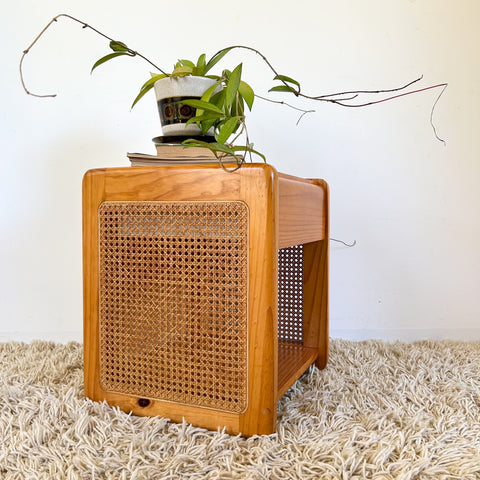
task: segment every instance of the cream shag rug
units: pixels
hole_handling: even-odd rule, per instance
[[[46,342],[0,344],[0,479],[192,479],[379,479],[480,479],[480,343],[432,342],[386,344],[378,341],[358,342],[334,340],[331,345],[330,363],[325,370],[310,369],[279,402],[278,432],[274,435],[248,438],[230,436],[221,432],[210,432],[184,424],[173,424],[162,418],[137,418],[83,398],[82,346],[76,343],[62,345]]]

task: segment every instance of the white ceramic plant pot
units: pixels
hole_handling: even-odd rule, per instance
[[[195,108],[180,103],[182,99],[200,99],[204,92],[215,83],[215,79],[190,75],[182,77],[166,77],[155,82],[154,87],[160,119],[162,127],[162,131],[165,136],[194,136],[201,135],[201,131],[196,124],[185,125],[191,117],[195,116]],[[213,136],[213,130],[206,133]]]

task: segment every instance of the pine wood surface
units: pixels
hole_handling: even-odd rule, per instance
[[[308,243],[325,238],[325,233],[326,215],[324,210],[325,196],[325,190],[311,180],[301,179],[280,173],[278,185],[279,193],[279,248]]]
[[[279,342],[278,349],[278,380],[277,399],[279,400],[288,390],[293,384],[317,358],[318,354],[318,350],[315,348],[309,348],[300,344],[284,342]]]
[[[321,369],[326,367],[328,360],[329,328],[329,217],[329,192],[327,183],[323,180],[314,180],[315,184],[324,191],[322,208],[324,221],[324,234],[322,240],[310,243],[304,245],[304,301],[303,305],[304,311],[303,317],[304,331],[304,346],[318,348],[318,356],[316,360],[316,366]]]

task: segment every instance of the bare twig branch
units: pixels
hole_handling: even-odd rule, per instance
[[[241,122],[241,128],[240,130],[230,142],[229,140],[229,144],[232,145],[236,142],[238,138],[242,135],[245,130],[246,133],[246,125],[243,117],[243,119]],[[247,136],[248,138],[248,134],[247,132]]]
[[[348,104],[340,102],[334,102],[340,105],[346,107],[363,107],[376,104],[382,103],[388,101],[405,96],[417,93],[436,88],[442,87],[446,88],[445,87],[449,84],[443,83],[407,92],[393,96],[369,102],[358,104]],[[442,92],[443,94],[443,89]]]
[[[357,243],[355,239],[351,244],[349,244],[342,240],[338,239],[337,239],[330,237],[330,240],[335,242],[340,243],[346,246],[347,247],[354,247],[356,244]]]
[[[240,169],[244,162],[244,161],[243,157],[240,161],[238,157],[235,157],[236,159],[237,166],[234,167],[229,169],[225,164],[223,160],[223,159],[229,155],[225,154],[223,155],[216,155],[217,159],[218,160],[221,167],[224,171],[228,173],[232,173]]]
[[[374,94],[387,93],[404,90],[406,88],[419,81],[423,78],[423,75],[418,78],[410,82],[403,86],[389,89],[375,90],[360,90],[341,92],[313,97],[305,96],[307,98],[317,100],[328,99],[329,97],[345,95],[355,95],[348,99],[342,99],[336,101],[343,101],[350,100],[356,98],[360,94]]]
[[[433,118],[434,110],[441,96],[442,96],[448,85],[448,83],[444,83],[441,91],[433,104],[430,116],[430,123],[437,139],[443,143],[445,146],[446,144],[445,140],[439,137],[437,133],[436,128],[433,122]]]
[[[248,148],[251,144],[248,132],[248,130],[245,123],[244,122],[243,128],[244,126],[245,134],[245,147]],[[245,150],[245,157],[248,153],[250,161],[252,164],[253,162],[252,151]]]
[[[26,93],[33,96],[43,98],[50,97],[54,97],[57,95],[53,94],[41,95],[35,94],[29,91],[26,87],[23,76],[23,60],[26,55],[43,34],[51,25],[52,23],[57,21],[58,15],[50,21],[38,35],[34,40],[23,52],[20,62],[19,66],[21,83]]]
[[[26,55],[50,26],[60,18],[63,17],[68,18],[82,25],[82,28],[87,28],[93,31],[99,35],[110,41],[114,41],[114,39],[106,35],[97,29],[78,19],[67,14],[59,14],[52,19],[42,30],[28,47],[23,52],[19,66],[21,83],[26,93],[33,96],[43,98],[56,96],[56,94],[45,94],[41,95],[30,92],[26,87],[23,74],[23,61]],[[152,62],[146,57],[134,50],[128,49],[131,56],[138,56],[162,73],[166,73],[163,70]]]
[[[304,116],[308,113],[315,112],[315,110],[308,110],[310,111],[306,111],[301,114],[297,120],[296,125],[298,125]]]
[[[274,100],[255,94],[255,98],[256,96],[262,100],[267,101],[273,103],[284,105],[297,111],[303,112],[302,113],[296,123],[297,126],[305,114],[309,113],[312,113],[316,111],[314,110],[307,110],[296,107],[287,103],[283,101]]]
[[[437,133],[436,128],[433,122],[433,114],[437,103],[447,87],[449,83],[442,83],[435,85],[407,92],[393,96],[370,102],[359,104],[349,104],[341,102],[334,102],[338,105],[351,108],[362,107],[373,105],[381,103],[405,96],[426,91],[428,90],[442,87],[441,91],[434,103],[431,110],[430,117],[430,123],[436,138],[446,146],[446,141],[439,137]]]

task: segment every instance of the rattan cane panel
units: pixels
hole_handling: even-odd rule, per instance
[[[120,393],[239,413],[246,409],[247,395],[247,322],[248,208],[242,201],[227,202],[104,202],[99,206],[100,292],[99,332],[100,368],[100,382],[105,391]]]
[[[303,245],[297,245],[278,250],[278,337],[280,341],[303,343]]]

